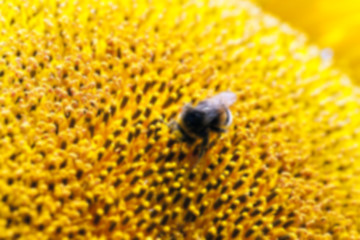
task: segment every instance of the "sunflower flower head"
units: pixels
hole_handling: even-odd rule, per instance
[[[304,36],[278,20],[265,14],[252,3],[245,1],[219,3],[215,1],[15,1],[0,3],[0,25],[0,239],[255,239],[359,239],[360,222],[357,214],[360,208],[359,92],[344,75],[333,69],[317,48],[308,46]],[[167,124],[178,116],[185,103],[194,103],[226,90],[234,92],[238,99],[232,107],[233,123],[222,136],[211,135],[208,151],[196,165],[199,143],[188,145],[180,143]]]

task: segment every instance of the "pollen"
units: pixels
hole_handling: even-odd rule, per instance
[[[316,47],[308,45],[304,36],[284,23],[268,15],[249,1],[174,1],[169,9],[167,1],[78,1],[22,1],[15,0],[0,3],[0,115],[0,239],[282,239],[359,239],[360,185],[360,143],[359,93],[346,76],[321,59],[321,53]],[[222,91],[232,91],[238,99],[230,108],[233,119],[225,133],[211,135],[204,155],[199,159],[198,154],[201,142],[183,143],[169,126],[172,121],[177,121],[184,104],[195,104]]]

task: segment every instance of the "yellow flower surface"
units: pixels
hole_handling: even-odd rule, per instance
[[[359,85],[360,81],[360,48],[358,41],[360,34],[360,2],[355,0],[344,0],[340,1],[334,0],[294,0],[290,1],[276,0],[256,0],[264,9],[280,17],[286,21],[303,30],[308,34],[311,41],[325,48],[331,48],[334,52],[336,65],[353,77],[353,81]]]
[[[38,1],[16,0],[1,2],[0,17],[0,239],[204,239],[208,240],[231,239],[360,239],[360,183],[360,99],[359,90],[342,74],[334,70],[326,58],[322,59],[319,49],[308,46],[304,36],[278,20],[263,13],[258,7],[247,1],[222,2],[212,1]],[[206,154],[199,160],[198,155],[200,141],[190,146],[180,142],[166,124],[177,117],[185,103],[195,103],[228,89],[237,95],[237,101],[231,108],[234,122],[222,136],[212,134]]]

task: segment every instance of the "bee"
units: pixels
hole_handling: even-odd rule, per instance
[[[180,140],[189,144],[195,143],[199,139],[203,139],[200,148],[199,159],[203,156],[209,141],[210,133],[213,132],[220,134],[226,132],[225,128],[231,124],[232,120],[232,116],[229,108],[236,100],[236,95],[231,92],[222,92],[212,97],[204,100],[198,103],[195,107],[187,103],[183,108],[178,122],[172,122],[172,128],[178,131],[180,136]]]

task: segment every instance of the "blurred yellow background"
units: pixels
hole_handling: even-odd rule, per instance
[[[332,48],[334,55],[334,63],[351,77],[355,83],[360,83],[360,0],[345,0],[341,1],[333,0],[294,0],[290,1],[276,0],[256,0],[264,9],[295,27],[307,33],[311,42],[316,44],[322,48]]]

